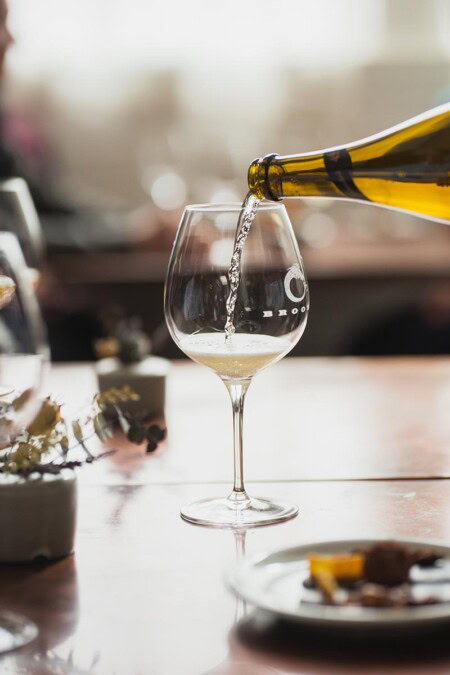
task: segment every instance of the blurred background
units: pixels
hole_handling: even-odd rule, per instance
[[[159,355],[178,356],[164,328],[162,292],[169,252],[184,204],[242,200],[245,195],[247,166],[257,156],[311,151],[360,139],[450,100],[450,0],[441,0],[255,0],[216,2],[205,0],[10,0],[8,23],[15,42],[8,51],[2,86],[2,124],[4,141],[20,161],[39,212],[46,248],[39,291],[54,360],[92,360],[94,339],[108,333],[113,322],[122,316],[140,315]],[[295,353],[310,355],[450,353],[450,227],[379,208],[321,200],[286,202],[302,251],[311,290],[310,323]]]

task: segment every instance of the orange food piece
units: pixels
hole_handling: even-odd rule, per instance
[[[362,577],[364,565],[364,556],[361,554],[346,554],[326,555],[312,554],[308,556],[310,573],[311,577],[316,578],[323,574],[328,574],[337,579],[357,579]]]

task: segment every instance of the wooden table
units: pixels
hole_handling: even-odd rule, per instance
[[[239,555],[285,547],[320,539],[409,536],[431,538],[447,543],[450,535],[450,358],[423,359],[287,359],[261,374],[253,383],[247,400],[245,465],[249,493],[264,496],[282,496],[299,504],[299,517],[285,524],[248,531],[244,541],[236,541],[232,531],[194,527],[180,520],[180,504],[203,497],[228,494],[232,475],[231,416],[225,388],[208,370],[191,363],[175,363],[170,376],[167,409],[168,440],[151,456],[135,446],[122,445],[117,454],[79,471],[79,519],[75,555],[53,563],[0,567],[0,596],[2,603],[35,619],[41,631],[38,640],[27,648],[0,659],[0,673],[126,675],[260,675],[362,673],[450,673],[450,648],[423,640],[393,652],[375,642],[362,652],[352,641],[314,640],[289,626],[271,622],[249,610],[247,614],[224,586],[224,573]],[[54,367],[48,389],[67,401],[67,409],[79,407],[96,388],[91,365],[68,365]]]

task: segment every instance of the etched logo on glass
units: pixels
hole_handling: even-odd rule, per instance
[[[306,292],[306,288],[305,277],[299,265],[295,264],[289,268],[284,280],[284,288],[287,296],[292,302],[297,303],[301,302],[305,298]],[[301,280],[302,282],[303,292],[301,296],[297,296],[292,292],[291,283],[293,279]]]
[[[295,264],[289,268],[285,276],[283,284],[286,295],[291,302],[298,304],[305,300],[307,292],[306,278],[299,264]],[[304,304],[300,309],[297,307],[293,307],[290,309],[266,310],[262,310],[262,318],[283,317],[290,315],[288,314],[294,315],[306,312],[307,307]],[[294,284],[297,288],[297,293],[301,291],[301,295],[296,295],[294,291],[292,281],[295,280],[301,280],[301,284]]]

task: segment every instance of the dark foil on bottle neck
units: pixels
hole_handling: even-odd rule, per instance
[[[269,175],[269,169],[271,162],[275,158],[279,156],[275,153],[266,155],[263,159],[264,167],[265,175],[264,173],[265,187],[265,193],[267,198],[273,201],[281,201],[279,197],[272,192]]]
[[[353,172],[352,161],[350,155],[346,149],[341,149],[324,153],[324,162],[330,179],[341,192],[347,197],[356,199],[369,201],[367,197],[358,189],[353,180]]]

